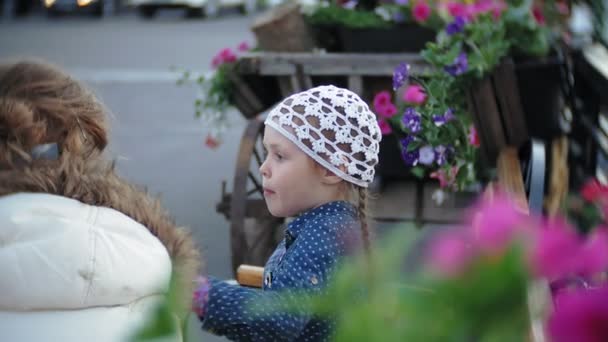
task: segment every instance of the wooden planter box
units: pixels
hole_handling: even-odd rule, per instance
[[[435,39],[436,33],[430,29],[416,24],[398,25],[386,28],[353,28],[336,25],[324,24],[326,25],[311,25],[311,31],[315,39],[317,47],[325,49],[328,52],[379,53],[418,52],[424,48],[426,43]]]
[[[494,165],[499,151],[506,146],[520,146],[531,138],[538,138],[547,142],[563,133],[560,124],[561,108],[563,101],[562,85],[565,81],[563,72],[564,62],[555,56],[547,58],[512,59],[508,58],[502,61],[491,74],[474,84],[468,91],[468,97],[469,107],[476,125],[481,143],[481,152],[483,160],[489,167]]]

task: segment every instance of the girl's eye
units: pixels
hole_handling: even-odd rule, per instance
[[[283,155],[279,153],[275,153],[275,156],[277,160],[281,160],[283,159]]]

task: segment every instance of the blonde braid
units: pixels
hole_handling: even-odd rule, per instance
[[[361,230],[363,245],[365,251],[369,256],[370,250],[370,236],[368,218],[368,192],[366,188],[361,187],[357,187],[359,200],[358,201],[358,213],[361,226]]]

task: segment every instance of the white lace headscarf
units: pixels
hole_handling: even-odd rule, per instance
[[[317,87],[289,96],[271,110],[265,121],[265,125],[270,126],[294,143],[303,151],[317,162],[343,179],[362,187],[367,187],[374,177],[375,166],[378,162],[379,144],[382,135],[375,116],[366,103],[356,94],[349,90],[330,85]]]

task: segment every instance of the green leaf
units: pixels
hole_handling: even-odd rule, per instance
[[[419,166],[415,166],[410,169],[410,172],[415,176],[419,178],[424,178],[425,174],[425,169]]]

